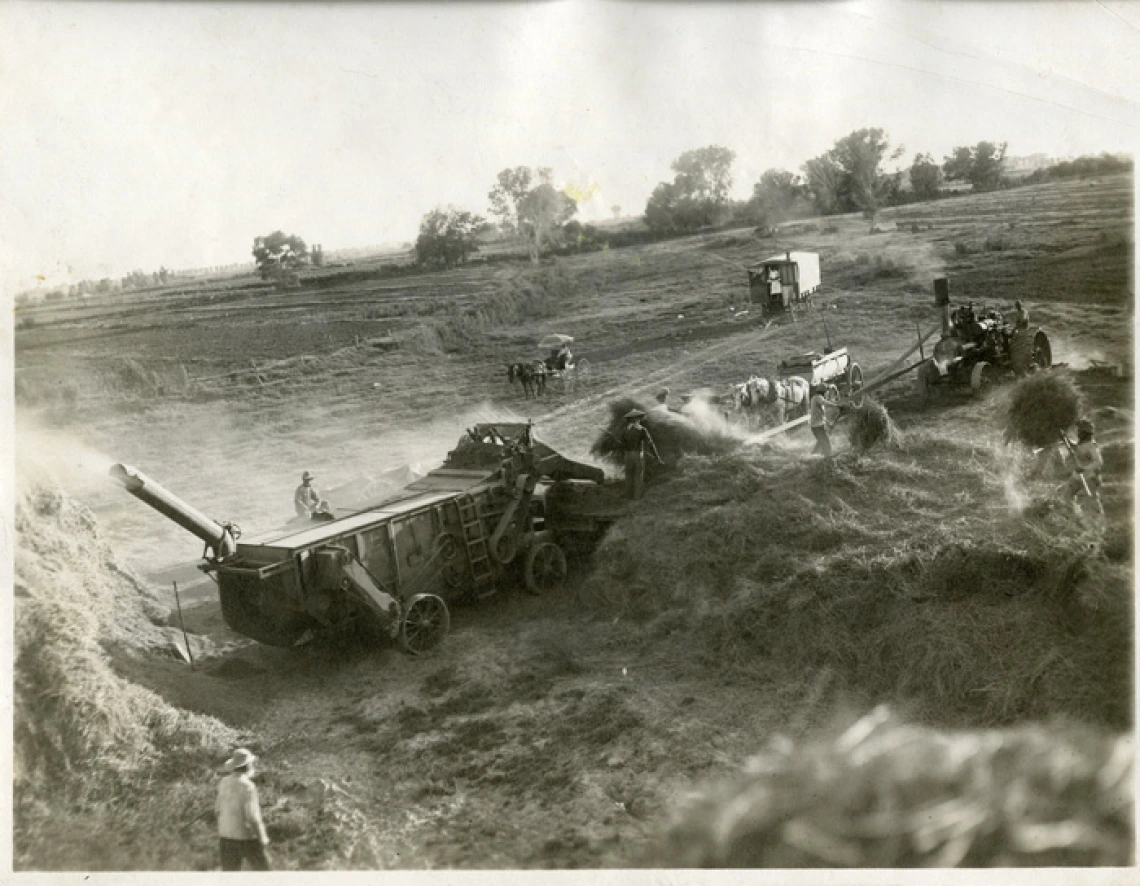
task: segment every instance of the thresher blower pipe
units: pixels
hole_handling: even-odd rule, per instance
[[[133,495],[205,542],[218,560],[236,553],[236,543],[232,534],[226,527],[197,510],[136,469],[122,464],[115,464],[109,470],[110,476]]]

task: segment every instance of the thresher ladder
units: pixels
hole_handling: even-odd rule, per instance
[[[493,592],[495,574],[491,560],[490,551],[483,521],[480,516],[477,500],[469,494],[464,494],[457,499],[457,506],[467,551],[467,557],[472,569],[475,594],[481,596]]]

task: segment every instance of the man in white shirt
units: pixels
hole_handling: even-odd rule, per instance
[[[265,848],[269,841],[261,815],[257,789],[252,780],[255,773],[256,756],[242,747],[224,765],[229,774],[222,778],[219,784],[216,806],[222,871],[240,871],[245,860],[253,870],[266,871],[270,869]]]
[[[301,485],[295,490],[295,509],[298,516],[310,517],[319,510],[321,502],[319,493],[316,488],[312,485],[313,475],[307,470],[303,473]]]

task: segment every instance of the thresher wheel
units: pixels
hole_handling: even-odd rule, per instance
[[[524,577],[527,590],[534,594],[543,595],[558,591],[562,586],[567,574],[567,563],[564,553],[556,543],[549,541],[536,541],[528,551],[524,568]]]
[[[864,385],[863,374],[861,369],[858,364],[854,363],[847,368],[847,377],[848,397],[855,407],[862,407],[864,398],[862,391]]]
[[[441,560],[440,573],[446,585],[454,589],[462,585],[466,576],[466,571],[464,562],[460,555],[461,551],[459,538],[450,533],[443,533],[436,540],[436,555]]]
[[[971,390],[975,396],[984,397],[991,391],[996,380],[996,373],[994,367],[986,361],[979,361],[973,368],[971,372]]]
[[[399,637],[400,644],[406,651],[416,654],[429,650],[439,644],[449,631],[450,617],[446,604],[441,597],[431,594],[419,594],[414,596],[406,603],[404,616],[401,622]]]
[[[517,536],[509,531],[501,535],[494,545],[494,554],[495,558],[500,564],[505,565],[509,564],[515,557],[518,551]]]

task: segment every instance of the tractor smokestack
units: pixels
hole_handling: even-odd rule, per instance
[[[115,464],[109,470],[110,476],[133,495],[205,542],[212,550],[216,558],[222,559],[235,553],[236,545],[233,535],[227,527],[208,517],[186,503],[138,470],[122,464]]]

